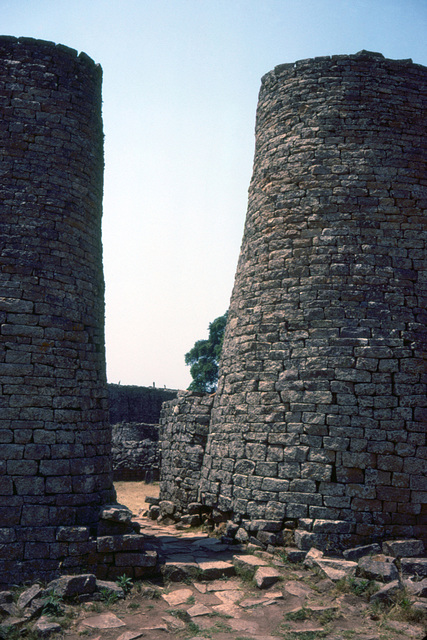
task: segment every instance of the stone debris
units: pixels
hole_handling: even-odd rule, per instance
[[[352,576],[355,574],[358,566],[356,562],[346,560],[329,558],[323,557],[314,562],[314,565],[319,567],[330,581],[336,582],[344,578]]]
[[[186,628],[186,623],[178,617],[170,615],[166,615],[162,617],[162,619],[167,625],[169,629],[176,630],[182,630]]]
[[[264,626],[272,612],[277,616],[277,607],[281,607],[289,631],[295,639],[309,632],[319,634],[322,627],[315,623],[325,616],[334,620],[340,611],[344,616],[366,609],[369,604],[351,593],[344,596],[322,595],[332,590],[334,583],[330,578],[319,579],[318,572],[313,587],[303,582],[316,569],[336,571],[340,564],[346,576],[353,576],[356,568],[361,573],[375,575],[379,590],[371,596],[370,603],[381,602],[393,604],[398,593],[405,587],[414,609],[424,616],[427,608],[427,578],[421,580],[414,574],[406,576],[401,583],[399,577],[387,583],[389,576],[384,567],[397,571],[396,558],[379,554],[360,558],[358,562],[328,557],[324,552],[313,549],[305,553],[307,561],[304,568],[291,567],[285,563],[273,568],[269,564],[275,557],[264,552],[262,557],[242,554],[240,548],[234,557],[230,548],[228,566],[251,573],[256,585],[262,579],[263,588],[267,587],[264,581],[269,578],[275,581],[275,586],[257,596],[255,586],[235,576],[192,581],[187,585],[161,594],[163,609],[159,620],[148,620],[144,625],[144,615],[138,622],[138,628],[125,628],[131,618],[109,612],[90,616],[76,622],[81,633],[86,629],[112,630],[125,629],[117,640],[132,640],[153,634],[160,639],[164,634],[181,634],[191,622],[198,625],[200,631],[196,638],[200,640],[205,629],[209,636],[217,623],[233,630],[235,636],[247,636],[254,640],[272,637],[261,633],[260,620]],[[166,564],[169,560],[168,547],[174,555],[177,548],[187,548],[187,563],[192,559],[195,566],[207,563],[208,575],[215,563],[216,547],[223,551],[223,544],[201,544],[204,539],[179,538],[175,528],[175,535],[164,536],[156,544]],[[60,588],[68,602],[87,596],[95,599],[101,590],[122,594],[123,590],[111,581],[92,580],[92,573],[73,576],[63,576],[49,584],[50,590],[55,586]],[[45,591],[36,583],[21,593],[20,601],[24,608],[19,609],[13,601],[13,592],[0,592],[3,607],[13,607],[14,616],[8,615],[3,624],[20,629],[31,623],[29,616],[35,603],[44,602]],[[46,618],[42,616],[37,623],[40,627],[39,636],[44,637],[59,631],[58,627],[48,627],[43,631]],[[403,637],[421,640],[421,636],[413,624]],[[165,612],[164,606],[179,609],[179,616]],[[353,584],[362,585],[367,578],[360,576],[353,579]],[[147,586],[149,597],[162,590]],[[406,558],[412,562],[423,558]],[[219,568],[223,567],[224,560],[219,560]],[[362,640],[370,636],[360,634]],[[285,574],[289,579],[280,581]],[[376,547],[365,550],[377,551]],[[289,581],[290,574],[296,578]],[[287,613],[293,616],[286,620]]]
[[[266,567],[262,566],[257,569],[254,575],[254,580],[258,588],[265,589],[271,586],[281,579],[281,575],[279,571],[270,567]]]
[[[136,640],[136,639],[141,637],[144,635],[142,631],[134,632],[136,631],[127,631],[118,636],[117,640]]]
[[[95,575],[91,574],[83,574],[75,576],[63,576],[50,582],[47,586],[46,591],[52,593],[52,592],[63,598],[71,598],[78,595],[88,594],[92,594],[95,592],[97,584]]]
[[[121,587],[116,583],[111,581],[97,580],[96,583],[96,588],[98,592],[103,593],[107,595],[114,594],[117,598],[122,599],[125,597],[125,593],[122,587]]]
[[[424,552],[424,545],[422,540],[413,539],[411,540],[399,540],[383,541],[382,548],[384,554],[398,558],[405,558],[422,556]]]
[[[35,625],[35,629],[40,637],[47,638],[54,634],[62,632],[61,624],[52,621],[46,616],[41,616]]]
[[[184,603],[193,595],[193,591],[188,588],[183,589],[179,589],[166,594],[162,594],[162,598],[171,606],[176,606]]]
[[[189,609],[187,610],[187,614],[192,618],[205,615],[209,615],[212,613],[212,609],[211,609],[203,604],[196,604]]]
[[[206,561],[198,563],[198,568],[200,572],[200,577],[205,580],[218,579],[224,577],[235,576],[235,567],[232,563],[218,560],[219,561]]]
[[[369,555],[377,554],[381,553],[381,548],[379,544],[375,543],[370,545],[361,546],[343,551],[343,556],[346,560],[355,561],[357,562],[361,557]],[[393,555],[392,553],[388,555]]]
[[[127,625],[114,614],[110,612],[106,612],[101,614],[83,619],[80,623],[84,626],[97,629],[106,629],[119,628]]]
[[[19,609],[23,609],[29,606],[35,598],[44,594],[45,592],[43,588],[40,585],[36,584],[31,587],[23,592],[18,599],[16,604]]]
[[[233,557],[233,563],[238,570],[247,571],[254,573],[260,567],[267,567],[268,563],[264,560],[255,556],[249,555],[239,555]]]
[[[415,575],[419,578],[427,577],[427,558],[401,558],[400,561],[401,570],[403,575]]]
[[[392,600],[394,596],[402,590],[402,585],[399,580],[394,580],[385,585],[380,587],[375,593],[371,595],[370,600],[372,602],[378,601],[387,602]]]
[[[375,580],[388,583],[398,579],[399,577],[399,573],[395,563],[395,559],[390,556],[379,555],[370,557],[369,556],[363,557],[358,561],[358,565],[356,575],[369,580]]]

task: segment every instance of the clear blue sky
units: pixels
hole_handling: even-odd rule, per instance
[[[103,108],[105,139],[105,183],[103,233],[106,288],[106,330],[107,370],[109,382],[186,388],[191,379],[183,357],[196,340],[207,337],[208,324],[228,308],[243,230],[253,158],[255,112],[261,76],[278,64],[316,56],[351,53],[364,49],[378,51],[390,58],[409,58],[427,66],[427,0],[0,0],[1,34],[47,39],[85,52],[104,67]]]

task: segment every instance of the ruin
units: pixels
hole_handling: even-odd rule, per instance
[[[294,530],[298,546],[336,549],[386,537],[426,537],[426,239],[426,139],[427,69],[408,61],[389,61],[380,54],[364,52],[355,55],[325,57],[279,66],[263,78],[257,113],[256,150],[245,230],[225,337],[216,397],[185,393],[165,404],[162,416],[162,495],[176,499],[181,514],[197,499],[200,509],[215,511],[215,519],[229,520],[238,540],[250,536],[261,545],[281,543],[284,531]],[[103,179],[103,141],[101,111],[101,69],[88,56],[63,46],[27,38],[0,37],[1,170],[0,357],[0,586],[90,569],[104,579],[124,574],[139,578],[156,566],[156,551],[144,551],[144,541],[123,511],[108,504],[115,502],[104,353],[104,290],[100,225]]]
[[[244,540],[249,533],[261,543],[280,544],[284,528],[295,529],[295,541],[303,550],[312,546],[337,549],[387,537],[427,537],[426,438],[427,417],[426,226],[427,186],[426,159],[427,69],[408,60],[388,60],[378,53],[363,52],[353,55],[322,57],[279,66],[262,78],[257,114],[255,159],[245,229],[225,333],[218,388],[213,406],[199,483],[199,501],[238,525]],[[161,498],[170,499],[174,494],[170,473],[162,469]]]
[[[163,403],[174,399],[179,394],[177,390],[162,388],[115,384],[107,384],[112,434],[112,464],[114,480],[143,480],[150,482],[159,480],[160,453],[159,448],[159,429],[160,415]]]
[[[92,535],[96,533],[101,506],[115,501],[111,467],[111,442],[106,385],[104,341],[104,286],[102,266],[101,224],[103,181],[103,135],[101,113],[101,68],[87,56],[61,45],[24,38],[0,37],[1,170],[0,193],[1,256],[0,273],[0,495],[0,582],[21,582],[33,577],[46,578],[56,574],[59,566],[70,572],[94,562]]]

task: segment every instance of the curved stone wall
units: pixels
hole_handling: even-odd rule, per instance
[[[426,482],[425,475],[427,408],[426,383],[426,223],[427,187],[426,159],[427,69],[408,61],[391,61],[378,54],[363,52],[355,55],[317,58],[277,67],[262,79],[257,115],[255,160],[246,223],[226,330],[219,381],[202,474],[205,503],[230,513],[249,530],[253,520],[292,521],[305,529],[300,545],[346,545],[384,536],[426,536]]]
[[[0,572],[3,582],[49,577],[61,566],[66,572],[88,564],[93,548],[87,541],[97,524],[100,507],[115,498],[112,482],[104,349],[104,292],[101,238],[101,209],[103,185],[103,137],[101,115],[101,69],[88,57],[61,45],[24,38],[0,37],[0,101],[2,118],[0,124],[0,229],[1,233],[0,266]]]

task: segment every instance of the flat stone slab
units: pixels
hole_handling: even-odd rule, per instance
[[[167,594],[162,594],[162,598],[171,606],[175,606],[186,603],[188,599],[193,595],[193,590],[186,588],[180,589],[174,591]]]
[[[122,627],[127,625],[114,614],[110,612],[107,612],[96,616],[88,617],[80,622],[85,626],[98,629],[109,629]]]
[[[247,620],[239,619],[231,619],[227,620],[227,624],[235,631],[244,632],[254,634],[259,630],[259,626],[256,622]],[[276,636],[276,640],[278,640]]]
[[[144,635],[142,631],[127,631],[123,633],[116,639],[119,640],[135,640],[140,637]]]
[[[311,626],[305,626],[305,624],[303,629],[291,628],[290,632],[294,638],[298,638],[298,636],[305,637],[307,637],[307,634],[323,634],[324,632],[324,628],[322,627],[310,625]],[[374,640],[374,638],[371,639]]]
[[[212,613],[212,610],[203,604],[196,604],[187,610],[187,614],[192,618],[205,615],[208,615]]]
[[[329,579],[335,582],[349,576],[353,576],[356,572],[358,565],[356,562],[348,561],[340,559],[340,560],[331,559],[323,557],[314,561],[315,565],[318,566]]]
[[[222,577],[233,576],[235,575],[235,567],[232,563],[219,560],[217,561],[213,561],[199,562],[198,567],[200,571],[200,578],[207,580],[214,580]]]
[[[423,555],[424,551],[424,544],[421,540],[413,539],[407,540],[392,540],[383,542],[382,549],[384,554],[391,556],[400,558],[415,557]]]
[[[400,563],[401,561],[401,570],[404,575],[416,575],[422,578],[427,577],[427,558],[410,558],[402,557]]]
[[[243,596],[242,590],[234,589],[229,590],[224,590],[215,592],[216,597],[224,603],[235,603],[240,600]]]
[[[241,584],[239,580],[233,579],[228,580],[215,580],[207,584],[207,591],[209,592],[213,591],[238,590],[242,590]]]
[[[399,580],[395,580],[383,586],[369,598],[371,602],[379,601],[386,602],[392,599],[398,592],[402,590]]]
[[[258,567],[265,567],[269,564],[264,560],[255,556],[251,555],[240,555],[238,556],[234,556],[233,563],[237,569],[243,570],[250,571],[254,573]]]
[[[281,574],[276,570],[270,567],[259,567],[256,571],[254,577],[255,582],[258,588],[263,589],[267,588],[271,586],[281,579]]]
[[[146,627],[141,627],[141,630],[144,631],[162,631],[166,633],[169,633],[169,629],[168,629],[167,625],[163,624],[157,624],[159,625],[155,625]]]
[[[96,577],[92,574],[81,574],[74,576],[63,576],[50,582],[48,585],[46,590],[50,592],[55,592],[58,596],[65,597],[72,597],[85,594],[92,594],[96,589]]]
[[[232,618],[239,618],[244,614],[240,607],[233,604],[224,604],[212,606],[212,610],[216,613],[222,615],[230,616]]]
[[[264,606],[274,604],[278,602],[278,600],[283,600],[283,594],[280,592],[271,592],[262,596],[257,597],[247,598],[243,600],[239,603],[242,608],[248,608],[260,606]]]
[[[312,596],[316,593],[313,589],[303,583],[296,581],[289,581],[284,584],[284,588],[287,593],[292,596],[305,598],[309,596]]]
[[[377,580],[383,582],[391,582],[399,578],[399,574],[397,568],[394,563],[394,558],[382,555],[361,558],[358,563],[357,575],[364,578],[372,580]]]
[[[55,622],[53,622],[47,617],[43,616],[35,623],[35,628],[39,636],[45,638],[49,637],[54,634],[62,631],[61,625]]]

